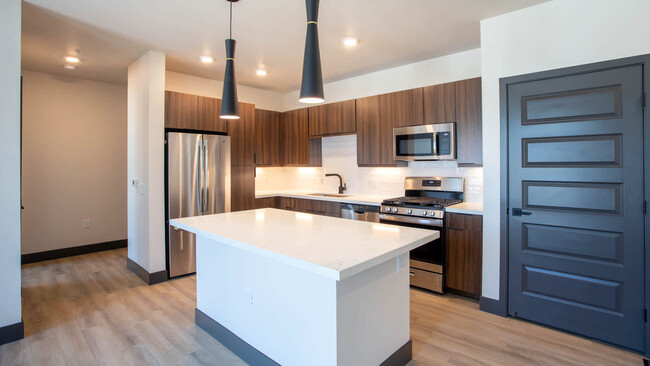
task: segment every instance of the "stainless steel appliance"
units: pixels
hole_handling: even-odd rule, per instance
[[[433,124],[417,126],[394,128],[393,131],[394,159],[407,161],[424,160],[456,160],[456,150],[455,123],[444,123],[442,124]]]
[[[359,205],[355,204],[343,203],[341,206],[341,218],[353,220],[373,222],[379,222],[379,207],[375,206],[365,205]]]
[[[440,231],[440,238],[423,245],[410,252],[410,282],[412,286],[420,287],[439,293],[444,293],[445,285],[445,269],[444,262],[446,249],[445,244],[445,207],[463,202],[464,178],[424,177],[406,177],[405,182],[405,196],[382,201],[379,218],[381,223],[393,224],[418,228],[436,230]]]
[[[230,211],[230,186],[231,182],[230,161],[230,137],[219,135],[186,133],[168,132],[166,136],[167,162],[167,219],[171,219],[221,213]],[[168,271],[170,278],[196,272],[196,243],[194,234],[170,226],[167,220],[168,243]]]

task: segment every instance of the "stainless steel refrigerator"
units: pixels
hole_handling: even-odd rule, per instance
[[[230,211],[231,172],[230,167],[230,137],[218,135],[185,133],[167,132],[167,201],[168,219],[179,218],[221,213]],[[196,272],[196,240],[194,234],[172,227],[168,225],[168,265],[169,277],[175,277]]]

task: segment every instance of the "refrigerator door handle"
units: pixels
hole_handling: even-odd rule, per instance
[[[196,174],[197,190],[197,209],[200,215],[202,212],[202,199],[203,201],[202,192],[203,187],[202,178],[202,173],[201,175],[202,167],[202,151],[201,144],[202,146],[201,140],[199,140],[197,148],[198,159],[197,160]]]
[[[210,172],[209,165],[208,143],[205,139],[203,142],[204,154],[204,186],[203,209],[204,213],[208,211],[209,193]]]

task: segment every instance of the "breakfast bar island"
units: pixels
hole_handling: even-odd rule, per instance
[[[435,231],[357,221],[272,209],[253,210],[170,220],[171,226],[197,234],[197,298],[196,323],[247,363],[257,365],[402,365],[411,360],[411,344],[409,332],[409,251],[438,237],[439,233]]]

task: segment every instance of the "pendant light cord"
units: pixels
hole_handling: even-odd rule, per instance
[[[232,39],[232,1],[230,1],[230,39]]]

